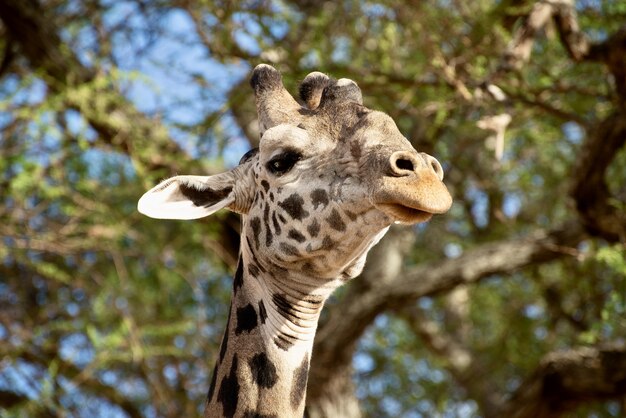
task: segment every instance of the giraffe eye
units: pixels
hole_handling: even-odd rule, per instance
[[[293,168],[293,166],[303,157],[300,153],[293,151],[286,151],[271,159],[266,165],[268,170],[272,173],[278,176],[282,175],[286,173]]]

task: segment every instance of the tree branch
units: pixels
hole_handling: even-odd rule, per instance
[[[156,120],[147,117],[136,109],[132,103],[118,92],[109,87],[95,95],[92,87],[81,91],[81,86],[87,86],[102,75],[83,65],[72,51],[67,48],[62,41],[52,19],[37,0],[3,0],[0,4],[0,18],[25,57],[35,69],[40,70],[52,91],[64,95],[67,106],[80,112],[99,135],[100,143],[132,157],[139,171],[163,171],[160,175],[168,174],[179,171],[179,162],[191,160],[181,148],[169,138],[169,134],[166,128]]]
[[[18,393],[4,389],[0,389],[0,405],[4,408],[9,409],[19,404],[28,400],[26,396],[18,394]]]
[[[53,360],[59,365],[58,373],[71,381],[76,381],[81,390],[91,393],[93,396],[100,397],[121,408],[132,418],[141,418],[143,415],[138,407],[129,399],[117,390],[118,389],[102,383],[100,380],[69,362],[62,360],[54,350],[50,348],[42,348],[37,352],[34,350],[22,351],[18,357],[26,362],[40,366],[44,371]],[[3,407],[10,407],[25,400],[20,394],[12,392],[0,392],[0,405]]]
[[[572,0],[543,0],[536,3],[513,36],[506,53],[501,71],[511,68],[520,69],[529,59],[536,34],[544,28],[552,18],[559,34],[561,42],[572,59],[577,62],[585,60],[604,63],[612,74],[614,79],[618,107],[611,115],[595,124],[582,146],[572,173],[571,195],[576,203],[576,207],[588,232],[610,241],[626,241],[626,215],[623,209],[626,203],[612,195],[605,180],[606,172],[613,159],[626,142],[626,26],[603,42],[596,44],[591,44],[588,38],[580,29],[575,8]]]
[[[583,144],[572,174],[571,194],[576,203],[576,207],[588,231],[609,241],[619,241],[626,242],[626,214],[624,210],[626,203],[611,194],[605,178],[609,165],[626,142],[626,26],[603,42],[591,45],[588,39],[580,30],[573,4],[568,1],[556,3],[555,21],[562,43],[574,61],[586,60],[603,62],[613,75],[617,100],[617,109],[610,115],[596,124]]]
[[[357,342],[364,331],[379,313],[385,310],[385,300],[376,297],[381,286],[394,281],[401,273],[404,258],[410,250],[416,238],[411,229],[393,226],[379,244],[369,252],[365,269],[359,278],[351,282],[344,297],[340,303],[331,306],[325,319],[320,325],[314,343],[312,362],[307,389],[307,411],[312,418],[339,416],[346,418],[357,418],[361,416],[355,396],[351,379],[352,372],[351,361]]]
[[[580,404],[588,401],[597,400],[613,399],[626,396],[626,347],[623,343],[602,347],[580,347],[564,351],[551,353],[544,357],[539,367],[527,381],[523,383],[513,396],[503,407],[497,416],[505,416],[515,418],[552,418],[560,416]]]
[[[351,283],[341,303],[329,306],[327,320],[319,328],[314,346],[308,393],[310,402],[315,402],[323,393],[322,389],[333,377],[336,370],[342,370],[349,366],[358,340],[366,329],[379,314],[389,309],[395,309],[421,297],[442,294],[461,284],[472,284],[496,274],[507,274],[530,265],[552,261],[577,254],[574,247],[586,237],[579,222],[574,221],[552,231],[539,230],[524,237],[485,244],[467,252],[457,258],[423,264],[402,272],[401,263],[397,266],[386,264],[386,260],[401,259],[408,246],[396,237],[386,237],[369,255],[364,274],[371,274],[374,279],[361,281],[361,277]]]
[[[461,343],[451,336],[444,333],[437,323],[429,319],[417,306],[414,305],[401,310],[399,314],[405,321],[407,325],[415,334],[419,336],[424,344],[431,352],[444,359],[447,369],[469,396],[477,402],[482,413],[486,416],[494,416],[501,401],[500,394],[496,389],[493,382],[487,376],[490,365],[485,364],[472,352]]]
[[[549,22],[554,12],[552,3],[549,1],[539,1],[535,3],[530,12],[524,19],[522,23],[515,32],[510,42],[504,55],[500,70],[505,71],[512,69],[521,69],[524,64],[529,60],[537,33],[544,29],[545,25]]]
[[[623,110],[626,106],[626,26],[624,26],[605,41],[600,43],[591,45],[588,54],[583,58],[586,60],[603,62],[613,75],[619,102],[619,105]]]
[[[576,61],[579,61],[589,53],[590,43],[586,35],[580,29],[574,4],[572,1],[560,1],[553,4],[554,12],[554,19],[561,41],[571,58]]]
[[[626,202],[616,203],[620,201],[612,195],[605,179],[608,168],[620,149],[626,142],[626,113],[616,112],[597,124],[587,137],[583,144],[576,164],[572,173],[572,181],[571,194],[576,203],[576,207],[587,229],[591,234],[602,237],[609,241],[626,241],[626,213],[623,209]]]
[[[577,251],[574,247],[584,239],[585,235],[579,223],[574,221],[552,231],[538,230],[525,237],[499,241],[483,245],[465,253],[458,258],[423,264],[407,271],[395,281],[394,285],[378,290],[392,299],[393,303],[397,303],[407,299],[413,299],[425,296],[431,296],[449,291],[459,284],[467,284],[476,282],[488,276],[496,274],[506,274],[529,265],[547,262],[566,256],[576,255]]]

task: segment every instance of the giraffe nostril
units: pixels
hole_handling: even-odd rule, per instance
[[[444,174],[443,168],[442,167],[438,160],[431,156],[427,156],[429,157],[427,158],[431,168],[435,173],[440,180],[443,180]]]
[[[406,151],[397,151],[391,155],[389,160],[390,175],[395,176],[402,177],[409,176],[415,173],[421,165],[417,155]]]
[[[399,169],[411,171],[414,171],[415,167],[414,166],[413,161],[406,159],[400,159],[396,160],[396,165]]]

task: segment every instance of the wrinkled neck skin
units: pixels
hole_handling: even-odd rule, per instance
[[[254,244],[248,239],[244,239],[234,280],[233,293],[228,322],[214,371],[206,403],[204,417],[242,417],[285,418],[302,417],[304,412],[306,387],[313,343],[320,313],[326,300],[335,289],[349,279],[359,274],[362,269],[367,251],[380,240],[388,228],[384,227],[354,250],[354,257],[348,261],[343,271],[337,272],[336,277],[321,278],[311,270],[300,268],[289,270],[271,262],[255,259]],[[248,222],[244,216],[244,232]]]

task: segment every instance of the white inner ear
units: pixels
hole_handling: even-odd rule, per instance
[[[201,218],[209,215],[235,202],[235,197],[232,186],[214,176],[177,176],[162,182],[144,194],[138,202],[138,212],[153,218],[162,219],[181,219],[185,220]],[[213,198],[202,200],[206,196],[212,196]]]

